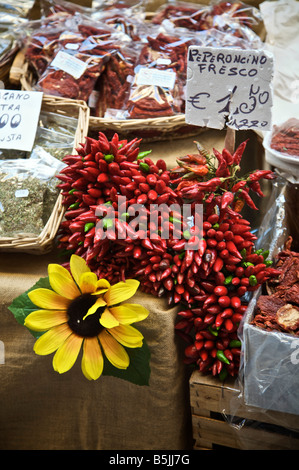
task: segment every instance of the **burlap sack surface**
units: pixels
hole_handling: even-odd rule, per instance
[[[151,352],[151,374],[149,386],[138,386],[117,378],[104,376],[94,382],[87,381],[80,370],[80,359],[68,373],[60,375],[52,369],[52,356],[37,356],[33,351],[34,339],[27,329],[18,324],[7,307],[8,303],[2,301],[0,309],[1,323],[1,339],[5,347],[5,363],[0,365],[0,448],[18,450],[117,450],[188,449],[191,445],[192,434],[190,420],[188,373],[182,362],[182,348],[174,332],[177,308],[168,308],[164,299],[160,299],[138,292],[131,300],[144,306],[150,310],[149,317],[137,325],[145,337]],[[10,290],[15,292],[13,278],[10,278]],[[32,275],[29,280],[35,282]]]

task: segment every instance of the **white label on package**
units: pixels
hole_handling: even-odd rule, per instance
[[[62,51],[59,51],[56,56],[51,63],[51,67],[56,67],[71,75],[78,80],[85,71],[87,67],[87,64],[79,59],[69,54]]]
[[[19,189],[21,190],[16,190],[15,193],[15,197],[19,198],[22,197],[28,197],[29,193],[29,190],[27,189]]]
[[[175,72],[171,71],[166,71],[155,69],[146,68],[142,68],[138,71],[137,80],[137,85],[150,85],[164,87],[164,88],[173,89],[176,77]]]
[[[0,90],[0,149],[10,149],[26,151],[31,151],[34,143],[42,101],[43,93],[34,91]]]
[[[273,56],[270,52],[262,50],[244,50],[228,48],[217,48],[197,46],[190,46],[188,54],[186,93],[186,105],[185,118],[187,123],[200,126],[221,129],[225,126],[238,130],[252,129],[266,131],[271,129],[273,98],[272,82],[273,74]]]

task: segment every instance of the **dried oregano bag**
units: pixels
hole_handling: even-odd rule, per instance
[[[58,194],[55,177],[56,169],[47,164],[42,163],[39,158],[31,159],[8,160],[0,161],[0,238],[21,237],[37,237],[41,232],[50,216],[57,198]]]

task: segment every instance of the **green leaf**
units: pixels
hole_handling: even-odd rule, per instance
[[[148,151],[139,152],[137,158],[137,159],[141,159],[147,156],[148,155],[152,152],[152,150],[148,150]]]
[[[104,364],[103,375],[109,376],[113,376],[133,383],[134,384],[142,386],[145,385],[149,385],[150,371],[150,351],[148,346],[145,340],[143,340],[143,346],[140,348],[125,348],[130,358],[130,363],[128,368],[124,370],[114,367],[105,357]]]
[[[36,284],[16,298],[14,299],[12,303],[8,308],[13,314],[18,323],[24,326],[25,318],[31,313],[36,310],[38,310],[37,306],[33,304],[28,296],[28,293],[33,290],[39,288],[46,288],[52,290],[49,281],[49,277],[39,279]],[[29,330],[33,336],[37,337],[41,335],[41,332],[36,332]]]

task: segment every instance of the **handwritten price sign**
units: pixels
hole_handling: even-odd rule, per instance
[[[233,129],[257,129],[266,131],[271,129],[271,111],[273,104],[272,92],[273,64],[273,55],[266,51],[232,49],[228,48],[213,48],[197,46],[190,46],[188,54],[188,73],[186,89],[186,105],[185,118],[187,123],[200,126],[218,129],[222,129],[225,125]]]
[[[31,151],[35,138],[40,111],[43,93],[39,92],[30,91],[0,90],[0,149],[11,149],[27,151]]]

